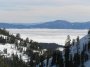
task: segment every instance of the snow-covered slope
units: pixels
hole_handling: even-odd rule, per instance
[[[81,52],[85,49],[84,48],[86,48],[85,52],[88,56],[88,61],[87,59],[84,63],[84,67],[90,67],[90,53],[88,49],[88,44],[90,35],[89,34],[80,39],[79,46],[77,42],[73,45],[70,47],[70,52],[72,55],[73,58],[74,56],[74,54],[77,53],[77,45],[78,47],[78,51],[81,56]],[[85,46],[86,46],[87,47],[85,47]]]
[[[24,62],[28,62],[27,65],[29,62],[28,63],[29,60],[31,64],[29,65],[31,65],[33,61],[33,63],[37,62],[38,63],[34,65],[37,67],[39,67],[39,66],[43,67],[47,67],[48,64],[48,67],[54,67],[61,66],[60,62],[59,64],[58,62],[62,60],[63,65],[66,64],[66,60],[71,61],[71,58],[73,59],[72,61],[75,63],[71,63],[74,65],[77,60],[75,60],[75,57],[79,57],[78,56],[81,57],[82,52],[85,52],[83,53],[85,57],[86,53],[89,57],[90,55],[90,54],[88,50],[88,49],[87,45],[88,47],[89,37],[90,35],[87,35],[79,39],[79,36],[78,38],[74,40],[75,41],[71,43],[69,42],[73,40],[69,39],[68,37],[65,45],[66,49],[67,50],[62,51],[62,52],[57,50],[59,50],[59,47],[55,52],[55,54],[53,50],[53,54],[51,51],[52,54],[49,54],[48,50],[45,50],[42,49],[41,51],[37,48],[39,46],[37,46],[35,50],[34,48],[32,49],[29,47],[33,47],[38,43],[32,43],[32,40],[30,44],[28,40],[28,42],[24,40],[23,41],[19,38],[13,36],[13,37],[9,35],[9,36],[0,35],[1,37],[1,38],[0,44],[4,39],[5,40],[5,44],[4,42],[1,44],[0,45],[0,55],[1,55],[8,58],[12,58],[12,54],[13,56],[15,55],[19,56],[17,57],[23,60]],[[86,67],[90,65],[89,64],[90,59],[88,59],[84,61],[84,64]],[[12,39],[9,38],[14,38],[13,41],[14,41],[13,44],[9,44],[11,43]],[[76,67],[80,66],[81,61],[80,62]],[[85,51],[82,50],[84,50],[84,46],[85,47]],[[26,48],[28,51],[28,52],[27,54]],[[44,54],[44,52],[45,51],[47,52]],[[34,45],[34,46],[30,46],[30,45]],[[28,54],[32,54],[33,55],[30,55]],[[42,56],[44,55],[45,55],[46,56]],[[79,58],[80,61],[81,59]],[[39,62],[36,61],[38,60]],[[41,53],[40,55],[40,51]],[[36,56],[35,54],[36,52]],[[67,60],[66,58],[67,56]],[[63,58],[60,58],[61,57]],[[38,58],[40,59],[37,59]],[[54,61],[56,62],[53,62]]]
[[[87,35],[83,37],[82,37],[79,42],[79,44],[75,41],[74,45],[71,46],[70,49],[72,55],[74,55],[77,51],[77,47],[78,45],[78,49],[79,53],[81,53],[83,49],[83,45],[84,47],[87,43],[88,45],[88,35]]]
[[[8,44],[8,43],[4,45],[2,44],[0,44],[0,55],[2,55],[8,58],[11,58],[12,56],[12,54],[17,55],[18,55],[19,59],[21,55],[22,60],[26,62],[28,61],[28,56],[22,52],[21,52],[18,50],[17,49],[15,45],[16,44]],[[23,48],[25,48],[24,46]],[[6,53],[5,51],[6,49]],[[24,50],[23,49],[23,51],[24,51]]]
[[[81,56],[81,53],[83,50],[86,44],[86,46],[88,45],[89,38],[89,35],[87,35],[85,36],[80,39],[79,40],[79,44],[75,38],[75,41],[74,46],[71,42],[70,51],[70,56],[71,54],[73,59],[75,57],[73,56],[77,53],[77,49],[78,49],[78,52]],[[90,67],[90,59],[88,59],[88,60],[84,62],[84,66],[86,67]],[[47,60],[46,62],[47,59],[42,62],[44,63],[43,67],[46,67]],[[87,53],[88,56],[90,56],[90,53],[88,52],[88,47],[87,47],[86,47],[87,51],[84,52]],[[54,66],[50,66],[51,67],[57,67],[57,65],[52,65]],[[52,58],[48,60],[50,61],[48,62],[52,62]],[[63,58],[64,56],[64,51],[63,53]],[[51,63],[47,63],[50,65],[51,65]],[[38,65],[36,66],[38,67]],[[77,47],[78,47],[79,48],[77,48]],[[80,67],[81,67],[81,66],[80,65]],[[48,66],[48,67],[49,67],[49,66]]]
[[[90,60],[88,60],[88,61],[84,63],[85,67],[90,67]]]

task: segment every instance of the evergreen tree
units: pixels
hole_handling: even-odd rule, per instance
[[[79,35],[76,40],[77,40],[77,46],[76,44],[77,49],[77,53],[79,53],[79,48],[80,50],[79,44],[80,46],[80,42]]]
[[[90,28],[88,31],[88,34],[90,34]]]
[[[20,38],[20,34],[18,32],[16,35],[16,38],[20,39],[18,38]]]
[[[70,56],[69,58],[70,54],[70,46],[71,46],[70,42],[71,40],[69,35],[68,34],[66,41],[64,52],[65,64],[64,63],[65,67],[69,67],[69,62]]]
[[[75,43],[75,39],[73,39],[72,44],[74,47]]]
[[[75,53],[74,56],[73,60],[74,62],[74,67],[78,67],[78,62],[77,64],[78,61],[77,56],[78,58],[78,53]]]
[[[69,46],[70,46],[70,42],[71,40],[69,35],[68,34],[65,45],[66,47]]]
[[[26,41],[27,42],[29,42],[29,38],[27,36]]]
[[[65,61],[65,67],[69,67],[69,52],[70,54],[69,46],[68,46],[64,49],[65,55],[64,53]]]
[[[64,67],[64,63],[63,56],[61,52],[60,51],[57,55],[57,63],[59,66],[60,67]]]

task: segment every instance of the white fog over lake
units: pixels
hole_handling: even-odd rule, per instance
[[[76,39],[77,35],[78,36],[81,38],[86,35],[88,30],[83,29],[85,30],[71,29],[7,29],[11,32],[9,33],[17,34],[15,33],[20,33],[21,37],[25,39],[27,37],[35,41],[39,42],[52,43],[56,43],[62,45],[66,44],[65,43],[65,41],[67,37],[67,35],[70,35],[71,39],[72,41],[72,39]]]

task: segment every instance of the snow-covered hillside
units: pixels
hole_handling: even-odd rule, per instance
[[[90,60],[88,60],[88,61],[84,63],[85,67],[90,67]]]
[[[73,63],[74,67],[83,67],[84,66],[84,67],[90,67],[90,51],[89,51],[90,48],[89,47],[90,44],[89,44],[89,41],[90,41],[89,39],[90,38],[90,34],[85,35],[84,37],[82,37],[80,40],[78,36],[77,39],[75,39],[74,43],[72,41],[70,45],[69,50],[70,52],[69,52],[69,63],[71,61],[72,63],[70,63],[72,65]],[[49,58],[48,65],[52,65],[52,66],[48,66],[48,67],[59,67],[57,64],[52,65],[52,59],[51,60]],[[62,52],[63,60],[65,65],[65,54],[66,53],[65,50]],[[47,61],[46,61],[47,59],[43,61],[43,63],[44,64],[43,67],[47,67]],[[66,56],[68,56],[68,54],[66,54]],[[51,58],[54,58],[55,56]],[[72,58],[72,61],[71,61],[71,58]],[[65,67],[68,67],[68,66],[65,66]],[[60,60],[59,62],[61,62]],[[51,62],[50,64],[49,62]],[[76,64],[75,66],[74,64]],[[59,58],[57,59],[58,60]],[[80,62],[78,63],[78,62]],[[76,58],[76,59],[75,58]],[[78,58],[78,59],[77,59]],[[78,64],[78,65],[77,65]],[[37,66],[38,67],[38,66]],[[72,67],[73,67],[73,66]]]
[[[81,67],[83,67],[84,66],[85,67],[90,67],[90,53],[89,49],[90,49],[89,47],[90,43],[89,45],[90,39],[90,34],[85,35],[87,36],[82,37],[79,41],[78,43],[76,40],[74,44],[73,42],[70,48],[70,56],[71,54],[73,59],[74,57],[74,56],[77,52],[79,54],[80,58],[80,62],[82,62],[82,54],[83,54],[83,58],[85,58],[84,61],[83,66],[82,66],[82,63],[78,66]],[[74,62],[74,61],[73,60],[73,62]]]
[[[10,66],[12,67],[13,65],[14,64],[15,65],[20,67],[18,64],[18,63],[21,64],[21,67],[88,67],[89,66],[90,56],[90,31],[83,37],[76,36],[75,39],[72,39],[72,36],[66,35],[68,37],[64,39],[66,40],[65,42],[65,46],[61,47],[64,49],[61,51],[60,52],[59,48],[55,49],[56,50],[52,49],[53,50],[49,49],[44,49],[43,47],[43,43],[41,47],[40,45],[41,43],[36,42],[30,39],[29,40],[30,35],[28,38],[22,37],[22,34],[21,37],[19,33],[14,35],[10,33],[4,29],[0,29],[0,60],[2,59],[3,63],[7,64],[10,67]],[[48,45],[48,43],[45,43],[44,45]],[[45,29],[44,32],[41,33],[45,34]],[[10,62],[14,63],[13,64],[11,65]],[[1,62],[0,63],[0,65],[3,65]],[[75,34],[76,34],[75,30],[74,33]],[[26,33],[25,31],[24,33]],[[4,66],[0,66],[2,67]],[[34,32],[35,34],[35,31]],[[23,66],[24,65],[26,66]]]
[[[2,63],[3,62],[4,64],[4,60],[9,67],[12,66],[10,67],[14,66],[12,65],[15,64],[16,66],[14,67],[19,66],[20,67],[20,66],[19,64],[18,66],[18,63],[21,64],[21,66],[22,67],[23,64],[23,67],[24,67],[25,64],[25,67],[31,67],[33,66],[31,65],[36,66],[36,62],[37,64],[42,60],[40,59],[45,59],[45,56],[49,55],[50,54],[51,57],[51,53],[49,53],[50,52],[46,49],[43,49],[40,47],[38,42],[34,42],[34,41],[29,39],[29,38],[24,39],[20,37],[20,34],[18,33],[15,35],[14,35],[10,33],[6,30],[4,29],[0,29],[0,60],[3,59]],[[3,65],[0,61],[0,65],[1,67],[4,67],[2,66],[1,65]],[[14,64],[11,65],[10,62],[11,62]],[[46,55],[45,54],[46,52]]]
[[[21,52],[16,48],[15,44],[8,44],[8,43],[4,45],[2,44],[0,44],[0,55],[2,55],[6,57],[11,58],[12,56],[12,54],[17,55],[18,55],[19,59],[20,57],[21,55],[22,60],[26,62],[28,61],[28,56],[22,52],[26,51],[25,50],[25,47],[23,47],[23,51]],[[5,52],[5,50],[6,50],[6,51]]]
[[[83,48],[86,44],[87,46],[89,39],[87,34],[86,36],[82,37],[79,42],[78,44],[76,40],[75,42],[70,48],[71,53],[73,56],[76,52],[77,54],[77,46],[78,48],[79,53],[81,53],[83,49]]]

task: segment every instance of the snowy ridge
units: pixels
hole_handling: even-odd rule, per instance
[[[75,53],[77,53],[77,47],[78,45],[78,49],[79,53],[81,53],[83,49],[83,48],[87,43],[88,45],[88,35],[87,35],[83,37],[82,37],[79,42],[79,46],[77,42],[73,43],[75,44],[71,46],[70,49],[72,55],[74,56]]]
[[[77,43],[77,42],[73,45],[70,47],[70,52],[72,55],[73,58],[74,56],[74,54],[77,53],[77,45],[78,45],[78,51],[80,55],[83,50],[84,50],[84,46],[86,49],[85,52],[88,56],[88,60],[85,62],[84,63],[84,67],[90,67],[90,53],[88,49],[88,43],[90,38],[89,37],[90,35],[89,34],[80,39],[80,41],[79,46]],[[86,46],[87,47],[85,47],[85,46]],[[81,67],[81,66],[80,65],[80,67]]]

